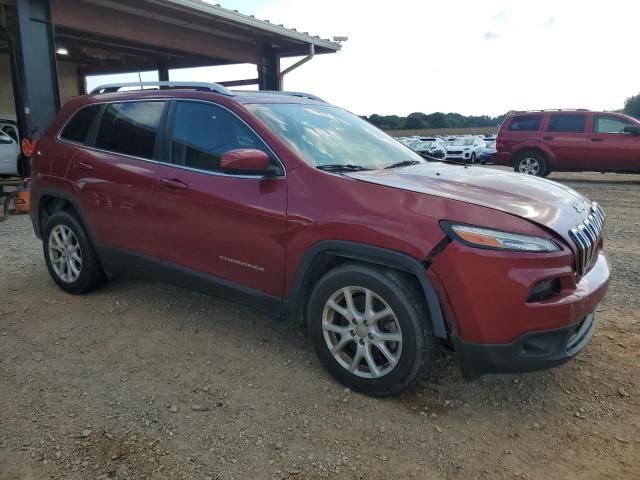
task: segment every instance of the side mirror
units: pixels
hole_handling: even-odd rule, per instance
[[[272,176],[274,172],[271,168],[271,161],[268,155],[263,151],[255,149],[234,149],[223,154],[220,165],[222,170],[226,170],[234,172],[253,174],[262,174],[266,176]]]
[[[632,125],[628,125],[623,128],[623,132],[630,135],[635,136],[640,136],[640,126]]]

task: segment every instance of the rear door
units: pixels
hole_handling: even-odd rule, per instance
[[[169,114],[163,161],[158,167],[154,188],[154,202],[159,210],[159,233],[157,237],[162,259],[171,264],[186,268],[193,272],[201,272],[278,297],[282,296],[286,237],[286,180],[282,166],[273,153],[248,125],[228,109],[210,102],[175,100]],[[267,152],[283,175],[267,179],[259,175],[231,174],[220,170],[220,161],[223,153],[240,148],[255,148]]]
[[[555,113],[549,115],[542,137],[542,143],[552,150],[556,159],[554,168],[588,168],[588,136],[586,132],[586,123],[587,117],[585,113]]]
[[[594,169],[632,171],[640,171],[640,136],[634,136],[624,133],[623,129],[627,126],[635,125],[623,117],[609,114],[594,114],[593,123],[589,137],[589,161]]]
[[[156,255],[154,230],[155,212],[152,191],[161,142],[158,133],[166,101],[129,101],[105,104],[82,148],[78,148],[68,169],[67,179],[73,183],[82,208],[91,224],[94,240],[98,245],[152,256]]]

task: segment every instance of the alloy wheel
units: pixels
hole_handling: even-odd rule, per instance
[[[322,319],[322,328],[326,345],[336,362],[352,374],[364,378],[380,378],[390,373],[398,363],[401,355],[403,338],[399,322],[393,310],[381,296],[366,288],[357,286],[348,286],[334,292],[326,302]]]
[[[63,281],[67,283],[73,283],[79,278],[82,268],[82,253],[78,239],[71,229],[65,225],[58,225],[53,228],[49,237],[48,246],[49,259],[52,267],[57,276]]]
[[[540,165],[539,161],[535,158],[530,157],[526,157],[520,162],[519,167],[519,172],[522,173],[532,175],[538,175],[540,169]]]

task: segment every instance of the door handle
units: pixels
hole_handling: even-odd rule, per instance
[[[189,189],[188,185],[181,181],[177,179],[171,179],[163,178],[159,180],[160,184],[166,187],[174,189]]]
[[[601,138],[591,138],[591,141],[594,142],[603,142],[603,139]]]
[[[78,162],[74,164],[74,166],[76,169],[83,170],[87,171],[94,170],[94,168],[91,164],[84,162]]]
[[[549,140],[554,140],[554,137],[552,136],[545,136],[544,135],[543,140],[551,141]]]

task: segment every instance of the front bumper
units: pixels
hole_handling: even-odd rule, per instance
[[[470,160],[473,152],[465,152],[458,154],[459,153],[454,153],[446,152],[445,155],[445,159],[464,160]]]
[[[551,330],[531,332],[521,335],[512,342],[507,344],[484,344],[464,342],[458,335],[452,338],[456,354],[463,376],[467,380],[473,380],[485,374],[498,373],[517,373],[541,370],[561,365],[579,353],[590,340],[596,328],[596,313],[590,313],[581,322],[567,327]]]

